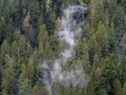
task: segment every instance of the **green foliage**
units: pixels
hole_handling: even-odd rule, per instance
[[[40,25],[39,30],[38,40],[39,42],[39,48],[38,46],[39,50],[40,54],[41,53],[43,57],[48,58],[56,57],[59,52],[59,50],[61,49],[57,50],[58,46],[60,48],[59,41],[58,43],[57,39],[55,35],[49,35],[46,29],[45,25]]]
[[[70,60],[69,64],[67,65],[67,69],[72,68],[71,64],[82,64],[85,71],[90,78],[89,82],[87,87],[83,88],[71,87],[63,87],[56,83],[56,88],[61,95],[126,95],[126,34],[126,0],[0,0],[0,95],[49,95],[50,93],[46,87],[42,83],[42,74],[41,65],[43,60],[47,59],[53,61],[53,59],[57,58],[59,53],[61,52],[64,47],[61,43],[59,43],[56,35],[57,27],[59,27],[57,19],[61,18],[61,10],[67,6],[72,5],[78,4],[85,5],[85,2],[89,6],[88,15],[87,26],[85,25],[86,29],[83,27],[84,38],[82,34],[82,39],[78,39],[78,44],[75,48],[76,53],[74,59]],[[34,28],[36,32],[37,41],[38,45],[33,48],[27,39],[27,36],[16,31],[22,27],[22,23],[25,17],[28,12],[29,12],[32,19],[31,23]]]
[[[16,85],[14,84],[16,80],[15,81],[16,76],[15,67],[15,62],[13,58],[12,58],[8,55],[6,55],[6,64],[4,68],[3,75],[2,88],[2,95],[13,95],[14,93],[14,87],[16,87]]]
[[[46,88],[39,85],[35,85],[33,88],[32,93],[32,95],[49,95],[49,93],[47,89]]]
[[[86,95],[85,92],[85,90],[81,88],[67,87],[60,86],[58,90],[60,91],[60,95]]]
[[[126,93],[126,83],[124,83],[123,88],[123,94],[121,95],[125,95]]]

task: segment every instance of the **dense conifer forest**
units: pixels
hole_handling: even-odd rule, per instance
[[[0,95],[126,95],[126,0],[0,0]],[[58,33],[61,36],[57,36]]]

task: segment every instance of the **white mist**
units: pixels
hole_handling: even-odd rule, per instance
[[[74,68],[66,71],[63,68],[72,57],[74,57],[75,52],[74,49],[77,45],[78,41],[78,37],[81,35],[82,29],[81,30],[82,24],[84,27],[84,23],[85,19],[84,15],[87,10],[87,8],[79,5],[73,5],[75,6],[70,6],[67,8],[63,10],[63,15],[61,21],[61,27],[59,28],[63,29],[57,33],[58,36],[61,43],[63,43],[65,46],[64,50],[59,54],[60,57],[54,60],[54,63],[52,63],[52,66],[50,66],[46,63],[47,62],[43,63],[43,68],[45,69],[44,74],[44,79],[43,77],[44,82],[48,87],[51,93],[51,88],[53,84],[53,83],[57,82],[64,86],[68,86],[66,87],[73,85],[71,86],[77,87],[75,86],[81,87],[81,88],[86,86],[88,82],[88,79],[86,79],[86,76],[83,68],[80,63],[78,66],[78,64],[74,65]]]

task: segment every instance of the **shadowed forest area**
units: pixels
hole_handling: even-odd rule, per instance
[[[126,95],[126,0],[0,0],[0,95]],[[81,69],[84,70],[81,73]],[[60,34],[57,36],[58,32]],[[86,79],[81,79],[84,77]],[[68,7],[73,6],[75,7]]]

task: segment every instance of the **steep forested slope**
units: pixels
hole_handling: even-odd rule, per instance
[[[82,31],[78,43],[74,49],[74,57],[70,60],[66,62],[68,64],[63,68],[68,71],[71,69],[75,70],[74,65],[78,65],[82,64],[84,70],[86,75],[88,75],[88,80],[87,85],[83,87],[65,86],[61,84],[57,83],[53,84],[52,91],[53,89],[53,95],[57,95],[57,93],[60,95],[126,95],[126,0],[0,0],[0,95],[48,95],[52,94],[47,87],[43,81],[44,73],[44,69],[41,67],[45,60],[48,60],[48,64],[53,64],[54,60],[59,56],[60,52],[64,49],[64,44],[60,43],[59,39],[56,34],[60,29],[63,14],[63,10],[70,6],[75,5],[86,6],[87,8],[86,14],[82,14],[85,16],[85,22],[82,26]]]

